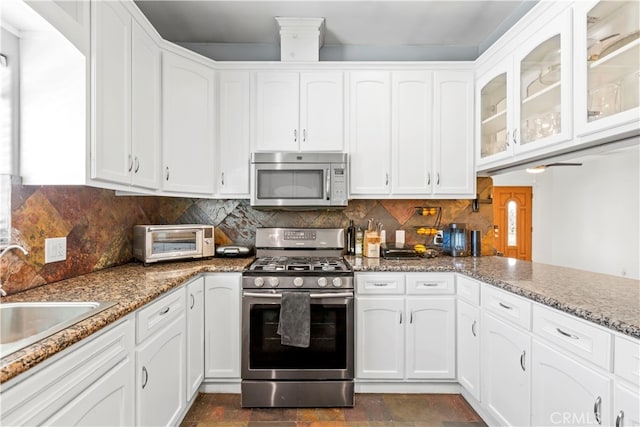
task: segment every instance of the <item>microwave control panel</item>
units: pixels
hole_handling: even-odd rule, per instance
[[[345,164],[334,164],[331,168],[331,181],[332,185],[331,190],[331,204],[339,206],[347,204],[348,198],[348,191],[347,168]]]

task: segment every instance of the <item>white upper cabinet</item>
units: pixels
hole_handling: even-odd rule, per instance
[[[433,157],[433,171],[435,171],[435,182],[431,176],[433,184],[433,194],[438,195],[450,195],[465,196],[475,198],[475,186],[476,182],[473,158],[473,74],[468,71],[436,71],[434,76]]]
[[[206,195],[212,195],[214,191],[214,82],[214,70],[189,58],[166,51],[163,53],[162,102],[162,112],[163,180],[163,189],[170,192]]]
[[[388,194],[390,189],[391,119],[391,73],[386,71],[355,71],[349,73],[350,109],[349,113],[350,121],[349,125],[350,169],[350,195],[356,195],[360,194],[373,195]]]
[[[432,140],[431,135],[432,123],[433,73],[428,71],[401,71],[392,73],[392,96],[391,103],[392,127],[391,142],[392,164],[391,191],[395,194],[414,194],[431,192],[434,173],[431,167],[432,153]]]
[[[611,138],[617,135],[624,136],[638,133],[640,118],[640,60],[640,39],[638,35],[640,28],[640,3],[633,1],[615,2],[590,0],[577,2],[574,7],[575,42],[574,57],[576,101],[575,112],[576,134],[588,138]]]
[[[427,70],[395,71],[354,71],[350,73],[350,129],[351,195],[357,197],[385,196],[406,198],[432,196],[457,197],[464,196],[475,197],[475,175],[473,167],[473,77],[471,71]]]
[[[160,180],[160,50],[150,36],[132,18],[121,2],[97,2],[93,8],[93,75],[94,79],[93,114],[93,133],[91,154],[93,179],[157,190]]]
[[[96,2],[92,9],[92,23],[93,85],[92,120],[93,142],[91,151],[92,167],[92,178],[120,183],[129,183],[132,161],[130,149],[131,139],[131,18],[125,7],[119,2]]]
[[[134,186],[152,189],[159,189],[161,170],[160,166],[161,96],[161,55],[160,50],[153,40],[140,25],[133,21],[132,30],[132,65],[131,88],[131,147],[130,152],[131,181]]]
[[[343,72],[314,72],[304,73],[281,71],[261,71],[256,74],[256,106],[255,151],[343,151],[343,126],[344,119],[343,110]]]
[[[526,35],[516,49],[478,78],[476,82],[477,99],[476,106],[477,126],[476,137],[479,142],[476,154],[476,162],[481,170],[483,165],[508,162],[515,156],[521,158],[547,152],[551,146],[570,141],[572,136],[572,29],[571,10],[565,10],[533,33]]]
[[[216,193],[224,197],[234,197],[249,198],[250,126],[250,73],[245,71],[222,71],[217,74],[218,78],[218,136],[217,145],[218,153],[216,157],[218,162],[217,189]]]

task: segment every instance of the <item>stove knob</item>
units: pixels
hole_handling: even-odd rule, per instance
[[[279,285],[279,279],[276,277],[270,277],[268,280],[270,286],[275,288],[276,287]]]
[[[254,285],[257,287],[262,287],[264,284],[264,279],[260,277],[258,277],[254,279]]]
[[[327,285],[327,279],[323,277],[319,278],[318,277],[317,283],[319,287],[326,287]]]
[[[341,287],[343,283],[340,277],[337,277],[332,280],[333,287]]]
[[[302,277],[296,277],[295,279],[294,277],[293,283],[295,287],[302,287],[304,282]]]

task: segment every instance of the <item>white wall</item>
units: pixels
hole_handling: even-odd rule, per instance
[[[640,151],[637,146],[631,149],[621,150],[578,160],[584,164],[580,167],[552,167],[542,174],[530,175],[523,172],[494,176],[494,186],[529,185],[533,186],[533,212],[532,261],[539,262],[613,275],[640,279]]]

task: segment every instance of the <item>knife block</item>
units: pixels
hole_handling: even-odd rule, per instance
[[[377,232],[373,231],[366,231],[364,235],[363,244],[363,256],[371,258],[380,258],[380,250],[381,240],[380,236]]]

